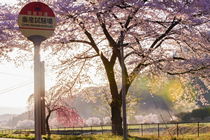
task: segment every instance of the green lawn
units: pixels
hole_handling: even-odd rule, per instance
[[[61,135],[53,135],[51,136],[51,140],[124,140],[123,136],[118,136],[111,134],[100,134],[98,135],[88,135],[80,136],[82,135],[77,136]],[[210,134],[201,134],[198,138],[197,135],[191,135],[175,137],[165,136],[159,136],[161,137],[153,136],[142,136],[144,137],[137,135],[132,135],[128,136],[127,140],[172,140],[170,139],[175,140],[210,140]],[[15,138],[34,139],[34,135],[31,134],[27,136],[24,134],[0,134],[0,137]],[[47,135],[42,137],[44,138],[42,139],[47,139]]]

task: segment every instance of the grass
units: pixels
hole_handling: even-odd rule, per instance
[[[65,135],[52,135],[50,140],[124,140],[123,136],[119,136],[112,134],[100,134],[96,135],[86,135],[82,136],[82,135],[77,136]],[[197,135],[188,135],[183,137],[183,136],[176,137],[164,136],[156,137],[158,136],[145,136],[133,135],[129,135],[127,139],[125,140],[210,140],[210,134],[201,134],[200,137],[197,137]],[[34,134],[30,134],[27,136],[26,136],[23,134],[0,134],[0,137],[9,138],[15,138],[33,140],[34,138]],[[46,135],[42,137],[44,138],[42,139],[47,139],[47,135]]]

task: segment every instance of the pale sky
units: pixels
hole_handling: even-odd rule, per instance
[[[29,69],[17,68],[15,68],[15,66],[11,64],[5,64],[7,65],[0,64],[0,106],[1,110],[0,111],[0,115],[5,113],[9,113],[12,114],[16,113],[20,114],[22,110],[18,110],[18,108],[16,112],[10,112],[10,110],[8,110],[8,107],[16,107],[14,108],[24,107],[26,112],[27,99],[29,95],[33,93],[33,71]],[[5,4],[5,3],[9,4],[13,4],[18,1],[16,0],[0,0],[0,3]],[[5,110],[3,110],[5,106],[6,107]]]
[[[17,0],[0,0],[0,3],[5,3],[12,4],[17,2]]]
[[[0,64],[0,106],[7,107],[17,107],[26,106],[26,102],[29,95],[33,93],[33,74],[32,70],[28,69],[20,68],[16,68],[11,64],[5,64],[7,65]]]
[[[9,63],[5,64],[0,64],[0,107],[26,107],[27,105],[27,100],[29,96],[30,95],[34,93],[34,74],[33,69],[20,67],[16,67],[12,64],[7,64]],[[46,90],[50,88],[54,83],[54,82],[47,77],[45,79],[46,86]],[[3,112],[2,109],[0,112]]]

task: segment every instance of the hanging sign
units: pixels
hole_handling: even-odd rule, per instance
[[[21,10],[18,17],[18,22],[19,28],[23,34],[25,36],[28,38],[31,36],[35,35],[42,36],[46,38],[49,38],[53,33],[56,26],[56,19],[54,14],[51,8],[47,5],[43,3],[39,2],[31,2],[24,6]]]

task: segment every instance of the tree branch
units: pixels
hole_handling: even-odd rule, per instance
[[[61,42],[62,44],[71,43],[83,43],[87,44],[91,46],[91,42],[90,42],[83,40],[68,40],[68,42]]]
[[[129,56],[133,54],[134,54],[140,57],[145,57],[145,55],[144,54],[140,54],[140,53],[136,51],[131,51],[133,52],[129,52],[129,53],[125,55],[124,59],[125,59]]]
[[[104,22],[105,21],[102,21],[101,17],[101,13],[97,13],[97,17],[99,21],[101,27],[102,27],[104,34],[109,42],[110,47],[116,47],[117,45],[113,38],[111,36],[106,28],[106,26]]]
[[[209,67],[202,67],[198,69],[192,69],[182,72],[173,73],[171,72],[167,72],[167,74],[172,75],[181,75],[185,74],[190,73],[194,74],[195,72],[206,69],[209,69]]]
[[[175,16],[174,19],[170,26],[165,32],[166,33],[164,33],[156,39],[150,47],[150,48],[154,48],[156,44],[168,34],[175,26],[181,22],[181,19],[180,19],[177,21],[175,21]]]
[[[79,57],[74,56],[75,58],[80,59],[88,59],[93,58],[99,56],[98,54],[91,56]]]

